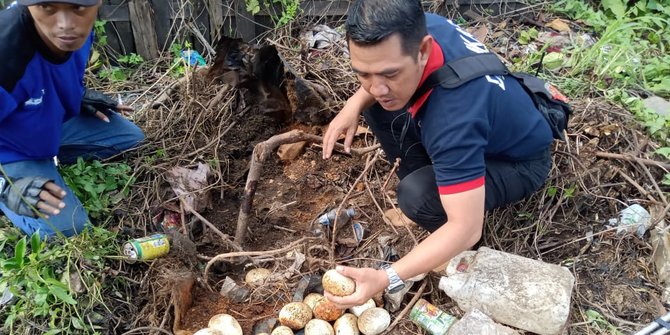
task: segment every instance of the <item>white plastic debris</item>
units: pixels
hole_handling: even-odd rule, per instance
[[[630,233],[635,232],[638,237],[642,237],[646,231],[650,228],[652,222],[650,213],[643,207],[637,204],[633,204],[620,212],[618,218],[613,218],[608,221],[610,226],[617,226],[617,234]]]

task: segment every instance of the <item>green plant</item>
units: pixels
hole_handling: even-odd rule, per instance
[[[260,12],[262,6],[266,8],[270,14],[276,26],[282,26],[294,20],[301,11],[300,0],[245,0],[246,7],[247,11],[254,15]],[[276,13],[274,9],[275,4],[281,8],[280,13]]]
[[[144,62],[144,60],[141,56],[134,53],[130,53],[130,54],[122,56],[118,58],[118,62],[123,65],[126,66],[132,67],[137,66]]]
[[[102,79],[107,79],[113,82],[125,81],[129,78],[123,68],[112,66],[104,66],[98,73],[98,77]]]
[[[105,25],[106,27],[107,21],[105,20],[96,20],[93,27],[95,38],[96,43],[99,47],[103,47],[107,45],[108,44]]]
[[[3,242],[0,254],[0,268],[3,274],[0,278],[0,292],[8,287],[15,297],[14,302],[0,312],[0,319],[5,320],[1,326],[10,333],[25,333],[36,325],[40,325],[49,330],[44,334],[73,333],[92,334],[104,329],[101,325],[106,319],[96,311],[105,310],[109,313],[101,294],[102,286],[101,273],[107,257],[118,254],[118,247],[115,234],[100,228],[90,228],[78,236],[67,239],[56,239],[49,243],[41,239],[36,232],[29,239],[12,228],[3,227],[0,231],[7,239]]]
[[[68,166],[61,167],[60,172],[67,184],[83,204],[91,218],[97,219],[101,219],[110,213],[112,207],[129,194],[129,186],[134,182],[134,178],[131,174],[131,169],[127,164],[121,163],[108,163],[104,164],[98,161],[85,162],[83,159],[79,158],[76,164]]]

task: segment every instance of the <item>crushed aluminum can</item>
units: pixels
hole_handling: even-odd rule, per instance
[[[165,255],[169,252],[170,247],[168,237],[164,234],[155,234],[149,236],[130,240],[123,245],[123,254],[127,257],[126,261],[129,263],[134,263],[137,261],[145,261],[155,259]]]
[[[457,320],[457,318],[444,312],[424,299],[420,299],[413,307],[409,316],[412,321],[426,330],[429,334],[436,335],[446,335],[449,329]]]

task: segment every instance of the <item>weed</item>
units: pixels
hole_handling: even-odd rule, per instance
[[[101,293],[103,289],[99,274],[105,268],[105,258],[118,254],[118,247],[115,234],[100,228],[92,227],[76,237],[65,239],[57,239],[49,243],[40,239],[39,234],[33,234],[29,239],[15,228],[1,227],[0,233],[3,237],[0,252],[0,268],[3,274],[0,278],[0,291],[8,287],[15,297],[14,303],[0,311],[0,319],[5,320],[1,326],[10,333],[25,333],[36,325],[42,325],[48,330],[44,334],[71,333],[92,334],[104,329],[102,325],[106,319],[98,312],[111,313],[104,303]]]
[[[301,10],[300,4],[300,0],[245,0],[247,11],[254,15],[260,12],[262,6],[267,8],[276,26],[282,26],[296,19]],[[275,4],[281,8],[280,13],[277,14],[274,8]]]
[[[60,172],[65,181],[82,203],[87,211],[90,217],[94,219],[103,219],[109,215],[112,207],[129,194],[129,187],[134,181],[134,176],[131,176],[131,169],[127,164],[121,163],[108,163],[104,164],[98,161],[86,162],[80,157],[75,165],[61,167]]]
[[[118,62],[123,65],[126,66],[131,67],[135,67],[143,63],[145,61],[144,60],[141,56],[134,53],[130,53],[130,54],[122,56],[123,57],[118,58]]]
[[[108,42],[107,39],[106,30],[105,25],[106,27],[107,21],[105,20],[96,20],[93,27],[96,45],[101,48],[107,46]]]

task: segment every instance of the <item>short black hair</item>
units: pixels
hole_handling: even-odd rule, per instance
[[[420,0],[356,0],[352,5],[349,11],[345,26],[347,35],[347,41],[362,45],[374,45],[381,42],[393,34],[398,33],[401,39],[403,52],[408,55],[414,55],[418,52],[421,40],[427,35],[426,21]]]

